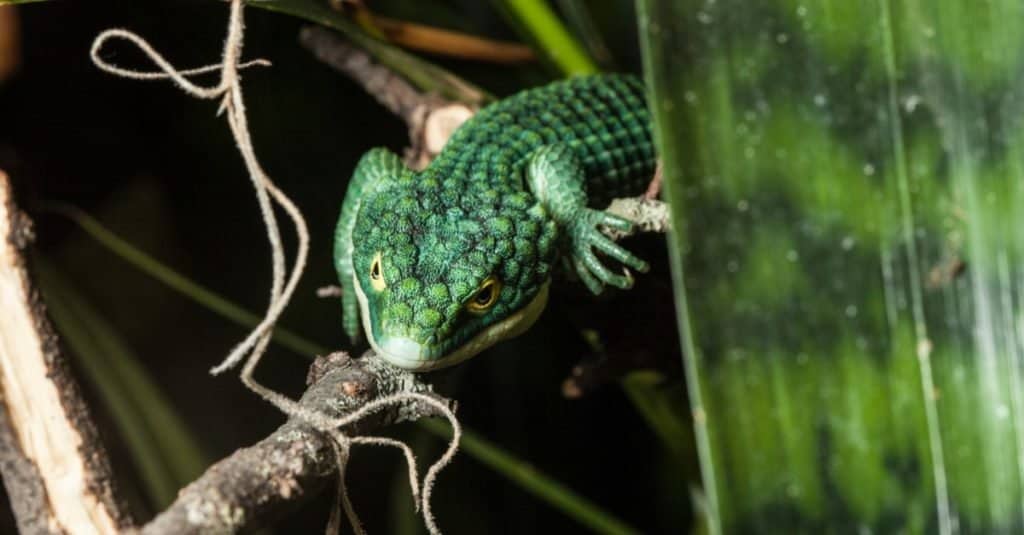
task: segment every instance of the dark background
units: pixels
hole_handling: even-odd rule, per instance
[[[96,69],[87,58],[92,39],[105,28],[126,27],[149,39],[173,64],[182,68],[215,62],[221,50],[227,11],[224,2],[196,1],[56,1],[19,7],[23,54],[19,72],[0,84],[0,166],[13,178],[20,203],[37,221],[38,253],[54,263],[123,336],[190,427],[211,462],[270,433],[284,417],[244,388],[233,373],[214,378],[206,374],[247,332],[172,291],[105,250],[62,217],[38,211],[46,201],[67,201],[95,215],[117,234],[189,277],[252,311],[263,311],[270,278],[270,253],[249,180],[223,118],[214,117],[216,103],[192,99],[168,83],[119,80]],[[633,293],[593,300],[574,289],[556,292],[540,323],[518,340],[502,345],[441,376],[442,392],[458,400],[460,420],[466,425],[644,532],[683,532],[690,516],[683,475],[672,470],[663,446],[614,382],[578,400],[566,400],[560,383],[589,352],[578,331],[581,326],[604,324],[603,337],[632,336],[673,351],[677,343],[660,237],[633,245],[656,265]],[[328,347],[346,348],[338,302],[315,298],[315,288],[336,282],[330,256],[334,224],[353,163],[369,148],[383,145],[400,152],[406,142],[406,127],[349,80],[319,63],[296,42],[301,20],[249,8],[244,57],[271,59],[273,68],[244,71],[244,88],[254,146],[266,170],[305,213],[313,241],[308,270],[281,324]],[[464,453],[439,478],[433,505],[441,526],[449,533],[583,532],[579,524],[478,463]],[[401,457],[394,452],[359,447],[349,468],[348,484],[357,510],[371,532],[394,533],[412,512]],[[370,3],[380,12],[496,38],[517,38],[487,1],[436,1]],[[124,493],[141,520],[154,514],[116,425],[86,381],[82,382]],[[539,64],[510,67],[428,58],[500,96],[550,80],[555,73]],[[631,1],[607,1],[595,10],[620,70],[640,72]],[[295,396],[303,389],[308,359],[273,344],[257,375],[266,385]],[[326,492],[275,527],[278,532],[320,532],[325,524],[333,493]],[[444,442],[407,425],[391,434],[412,441],[424,469],[443,450]],[[124,42],[111,42],[104,57],[120,65],[152,69],[140,54]],[[14,531],[9,511],[2,510],[0,532]]]

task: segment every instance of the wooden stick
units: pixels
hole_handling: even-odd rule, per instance
[[[32,286],[26,267],[24,252],[33,239],[32,222],[15,207],[8,177],[0,171],[0,236],[5,237],[0,247],[0,386],[4,417],[0,419],[0,465],[20,530],[26,533],[114,534],[131,525],[131,520],[115,496],[108,458],[98,437],[78,388],[59,350],[57,341],[38,293]]]

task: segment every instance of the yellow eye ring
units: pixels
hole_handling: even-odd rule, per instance
[[[495,276],[490,276],[482,282],[478,289],[466,304],[467,309],[472,313],[481,314],[493,307],[497,302],[502,286],[501,282]]]
[[[386,288],[386,284],[383,273],[382,266],[382,255],[379,251],[374,257],[370,269],[370,282],[373,289],[379,292]]]

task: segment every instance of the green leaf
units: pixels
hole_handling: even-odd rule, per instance
[[[645,79],[650,91],[649,102],[654,120],[654,131],[663,173],[663,197],[669,203],[672,231],[669,235],[669,254],[673,277],[674,299],[684,358],[684,366],[691,409],[694,415],[694,431],[704,484],[707,530],[713,534],[721,533],[718,493],[714,478],[712,449],[706,425],[702,388],[694,357],[695,353],[683,273],[683,253],[686,249],[682,234],[676,230],[687,228],[687,220],[683,210],[685,192],[683,180],[686,162],[681,148],[690,144],[685,127],[690,122],[683,105],[659,106],[663,99],[676,99],[685,92],[684,82],[678,74],[680,45],[687,39],[681,24],[672,24],[679,19],[692,16],[691,10],[681,2],[658,0],[639,0],[637,4],[639,30],[644,63]],[[686,474],[680,473],[679,478],[685,478]]]
[[[247,0],[246,5],[287,14],[337,30],[353,43],[366,51],[382,64],[392,69],[424,92],[433,92],[449,99],[477,106],[494,99],[487,92],[460,78],[450,72],[369,35],[342,14],[331,9],[326,1],[318,0]]]
[[[461,449],[469,453],[480,462],[541,499],[561,510],[595,532],[606,534],[631,534],[639,532],[575,493],[560,483],[542,473],[530,464],[513,456],[475,433],[468,433],[464,428],[461,443]],[[448,426],[437,420],[421,420],[422,425],[432,433],[446,440],[451,439],[451,431]]]
[[[587,53],[586,49],[575,39],[545,0],[491,0],[511,24],[540,54],[564,76],[571,76],[595,73],[600,70]]]
[[[602,70],[614,70],[614,60],[607,44],[598,27],[590,10],[590,2],[583,0],[556,0],[561,11],[565,16],[574,33],[580,38],[590,56]]]
[[[189,297],[204,307],[243,327],[250,328],[259,323],[261,317],[239,306],[166,266],[144,252],[133,246],[104,227],[95,219],[73,206],[53,203],[47,206],[47,210],[54,212],[69,218],[82,228],[91,237],[123,259],[178,292]],[[325,349],[305,339],[287,328],[277,327],[273,333],[273,340],[283,346],[312,360],[316,355],[326,354]]]
[[[672,255],[677,304],[704,484],[716,531],[743,532],[765,528],[784,533],[845,531],[955,533],[1020,532],[1024,515],[1024,236],[1024,84],[1019,74],[1024,63],[1024,4],[1016,0],[992,0],[979,5],[955,0],[912,2],[640,0],[639,23],[666,193],[673,213]]]
[[[693,440],[691,422],[686,404],[680,402],[686,398],[681,384],[668,384],[660,373],[650,370],[633,371],[622,380],[622,387],[634,406],[658,436],[678,465],[683,466],[694,453],[692,449]]]

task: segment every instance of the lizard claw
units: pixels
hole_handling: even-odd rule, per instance
[[[626,270],[624,275],[615,274],[603,264],[595,253],[594,248],[604,255],[640,272],[646,272],[649,268],[648,264],[604,235],[597,228],[598,224],[629,232],[634,223],[622,218],[602,211],[585,208],[571,231],[572,243],[573,265],[580,278],[592,293],[599,294],[605,284],[624,289],[632,288],[633,279]]]

